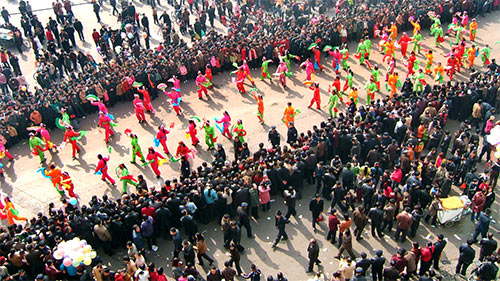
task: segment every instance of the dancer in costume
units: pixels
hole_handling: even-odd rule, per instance
[[[243,60],[243,62],[242,66],[245,73],[246,78],[250,81],[253,87],[255,87],[255,82],[253,78],[251,76],[250,67],[248,65],[246,60]]]
[[[408,36],[406,32],[403,32],[403,34],[401,38],[399,39],[398,43],[400,46],[401,53],[403,57],[406,57],[407,50],[409,42],[411,42],[412,39]]]
[[[97,97],[88,95],[87,98],[88,100],[92,98],[91,105],[97,106],[98,107],[98,111],[105,112],[103,113],[108,114],[108,110],[105,104],[98,98]]]
[[[214,148],[214,146],[217,140],[217,137],[215,137],[215,129],[214,127],[210,125],[210,121],[208,120],[203,119],[203,124],[201,128],[202,129],[204,129],[205,133],[205,143],[207,144],[208,148],[208,150],[213,150]]]
[[[22,221],[27,221],[26,217],[19,216],[19,212],[15,207],[11,201],[9,197],[4,197],[4,202],[3,209],[7,217],[8,222],[11,226],[15,224],[15,220]]]
[[[188,148],[183,141],[180,141],[178,144],[178,146],[176,152],[176,156],[180,158],[183,157],[184,157],[188,160],[190,156],[189,154],[192,152],[191,149]]]
[[[169,82],[173,83],[173,89],[178,92],[180,92],[180,82],[181,82],[175,74],[173,77],[168,80],[168,82]]]
[[[69,125],[66,129],[65,134],[63,140],[63,142],[67,143],[68,142],[71,144],[72,148],[72,156],[73,160],[76,160],[76,153],[80,154],[80,148],[77,143],[77,139],[80,135],[80,133],[73,130],[74,129],[70,126]]]
[[[6,156],[9,160],[10,161],[12,161],[14,158],[5,147],[5,138],[2,136],[0,136],[0,160],[2,159]]]
[[[285,123],[287,127],[290,127],[290,122],[294,122],[295,121],[294,118],[297,113],[295,109],[293,107],[291,102],[288,102],[283,115],[283,119],[282,119]]]
[[[338,113],[337,105],[338,107],[339,96],[336,91],[335,88],[332,92],[331,90],[330,93],[328,103],[330,117],[337,117],[337,111]]]
[[[70,120],[70,116],[69,116],[64,108],[60,108],[61,118],[56,118],[56,127],[60,128],[61,129],[65,129],[65,127],[71,125]]]
[[[353,71],[349,68],[347,71],[348,73],[346,77],[346,80],[342,91],[345,92],[349,89],[352,89],[353,83]]]
[[[457,65],[458,63],[456,58],[455,55],[452,54],[448,59],[447,62],[446,72],[449,77],[450,81],[453,79],[454,74],[456,71]]]
[[[413,36],[412,40],[414,45],[413,46],[413,51],[417,50],[418,54],[420,54],[421,50],[421,46],[422,36],[420,32],[420,31]]]
[[[122,193],[127,195],[128,191],[128,184],[132,184],[135,188],[138,184],[136,179],[131,175],[130,174],[125,164],[121,163],[117,168],[116,171],[116,175],[120,180],[122,183]]]
[[[335,89],[337,93],[341,93],[341,85],[340,76],[336,76],[334,80],[334,81],[330,87],[329,85],[329,92],[331,87],[335,87],[333,88]]]
[[[105,129],[105,142],[107,143],[109,142],[109,138],[113,136],[114,134],[114,133],[111,127],[112,125],[112,121],[110,117],[102,112],[100,112],[99,115],[99,126]]]
[[[236,86],[239,92],[242,94],[246,93],[246,91],[244,87],[245,73],[243,67],[239,67],[237,71],[236,69],[236,81],[235,79]]]
[[[397,39],[398,31],[398,29],[395,23],[393,22],[391,22],[391,27],[389,28],[390,36],[391,40],[394,41]]]
[[[45,143],[46,145],[45,150],[52,150],[55,152],[57,152],[57,146],[56,146],[51,142],[51,138],[49,132],[46,127],[45,124],[41,123],[40,122],[39,128],[37,128],[36,132],[40,135],[42,139]]]
[[[211,89],[213,88],[213,77],[212,70],[209,63],[208,65],[207,63],[205,70],[205,76],[208,82],[209,82],[208,85],[209,85],[208,88]]]
[[[268,68],[270,62],[274,62],[270,59],[266,59],[265,55],[262,59],[261,72],[261,80],[263,81],[266,79],[264,78],[269,78],[270,81],[272,81],[272,78]]]
[[[477,22],[475,18],[474,17],[470,23],[469,28],[470,37],[469,35],[470,42],[471,41],[473,41],[474,43],[477,34],[477,30],[478,26]]]
[[[155,113],[155,109],[153,107],[152,102],[151,104],[150,94],[143,85],[142,87],[138,88],[137,91],[142,94],[143,99],[143,103],[145,110],[145,111],[150,112],[154,114]],[[144,119],[145,121],[145,118]]]
[[[380,91],[380,72],[378,66],[379,65],[375,65],[371,72],[371,77],[375,83],[377,87],[377,91]]]
[[[414,84],[413,91],[417,93],[417,94],[423,91],[424,90],[424,86],[427,84],[425,80],[425,75],[422,69],[419,69],[419,71],[415,76],[415,80]]]
[[[339,50],[338,47],[336,47],[332,50],[334,51],[328,51],[329,55],[333,56],[332,57],[332,67],[336,74],[339,74],[341,59],[342,61],[342,55]]]
[[[367,51],[367,48],[365,44],[363,39],[361,39],[358,45],[357,50],[357,54],[354,56],[359,59],[360,66],[361,65],[366,64],[366,65],[370,70],[371,68],[371,66],[368,60],[365,60]]]
[[[205,86],[208,81],[204,75],[202,75],[201,71],[198,71],[198,74],[196,78],[195,82],[198,87],[197,91],[199,100],[200,98],[201,100],[203,96],[203,92],[204,93],[206,97],[208,94],[207,87]]]
[[[476,46],[474,45],[473,45],[467,49],[467,54],[466,54],[468,61],[468,66],[470,70],[473,67],[476,56],[476,54],[478,50]]]
[[[264,123],[264,107],[263,96],[259,94],[254,94],[253,96],[257,103],[258,107],[257,116],[259,120],[259,123],[262,124]]]
[[[159,159],[165,159],[160,153],[155,151],[151,146],[148,150],[148,154],[146,158],[151,168],[156,176],[157,180],[158,178],[159,180],[161,173],[158,168],[159,166]]]
[[[441,62],[438,62],[438,64],[434,69],[434,73],[435,77],[434,79],[438,84],[442,84],[444,80],[444,74],[445,70],[444,67]]]
[[[77,196],[74,192],[74,185],[70,176],[68,172],[63,172],[61,176],[62,178],[61,182],[63,186],[68,193],[69,196],[71,197],[78,198],[78,194]]]
[[[369,60],[371,53],[371,49],[372,43],[370,39],[369,40],[369,36],[365,36],[364,45],[365,43],[366,49],[366,54],[365,56],[366,60]]]
[[[321,50],[320,52],[319,47],[315,46],[317,47],[312,48],[312,52],[314,53],[315,61],[315,63],[320,70],[323,70],[323,66],[321,64]]]
[[[136,163],[136,156],[139,156],[142,162],[145,162],[145,158],[142,152],[142,150],[139,144],[138,143],[138,136],[135,134],[131,132],[130,132],[129,136],[131,141],[132,153],[132,159],[131,163],[134,164]]]
[[[143,103],[138,94],[135,94],[134,96],[133,105],[135,113],[136,116],[140,124],[141,123],[145,121],[146,121],[145,114],[145,107]]]
[[[29,143],[30,149],[33,155],[38,156],[39,156],[40,160],[40,164],[44,163],[45,162],[44,151],[46,150],[45,148],[46,146],[42,139],[34,135],[36,134],[33,133],[28,134],[30,135]]]
[[[412,51],[407,62],[407,66],[408,72],[406,77],[408,78],[411,75],[415,73],[414,71],[414,67],[416,60],[416,56],[414,51]]]
[[[230,131],[230,125],[231,118],[228,112],[226,111],[223,112],[223,116],[220,120],[216,120],[217,123],[222,123],[223,125],[221,132],[224,137],[224,134],[227,138],[231,139],[232,137],[232,135]]]
[[[490,55],[491,49],[488,44],[484,44],[486,45],[481,49],[481,59],[483,63],[483,66],[486,66],[490,64]]]
[[[375,99],[375,93],[378,89],[377,90],[377,86],[372,76],[370,79],[370,82],[365,85],[364,89],[365,89],[367,93],[367,97],[366,104],[369,105],[373,99],[374,101]]]
[[[237,123],[233,129],[234,134],[235,132],[235,137],[238,137],[241,143],[243,143],[245,142],[244,137],[247,133],[244,129],[243,127],[242,120],[240,119],[236,121],[238,122]]]
[[[170,129],[175,125],[172,122],[169,129],[164,128],[163,124],[158,127],[158,132],[156,133],[155,142],[155,146],[157,146],[160,144],[162,145],[163,149],[166,154],[170,154],[169,150],[166,143],[167,139],[167,134],[171,133],[170,132]]]
[[[284,88],[286,88],[286,75],[288,71],[288,69],[285,62],[283,60],[278,67],[275,73],[279,75],[279,80]]]
[[[425,67],[425,74],[432,74],[432,70],[431,69],[433,61],[433,54],[432,50],[428,50],[427,54],[425,54],[426,58]]]
[[[98,163],[94,173],[97,174],[101,173],[101,180],[104,181],[108,180],[112,185],[115,185],[115,180],[109,176],[108,171],[108,167],[107,162],[109,161],[110,157],[111,156],[104,157],[100,154],[97,155],[98,161]]]
[[[289,71],[285,74],[289,77],[293,75],[293,74],[291,71],[291,59],[295,59],[299,61],[300,61],[300,57],[295,55],[290,54],[288,50],[286,50],[284,55],[279,57],[280,59],[280,61],[284,61],[286,64],[288,70]]]
[[[399,73],[395,72],[391,74],[390,74],[387,82],[390,88],[390,97],[391,99],[394,98],[394,94],[395,94],[397,90],[397,86],[399,78],[398,79],[398,74]]]
[[[303,68],[301,67],[305,66],[306,74],[306,81],[313,81],[313,77],[315,73],[314,68],[314,66],[309,57],[298,67]]]
[[[64,189],[61,182],[62,180],[62,173],[60,169],[56,168],[54,164],[49,165],[49,171],[45,170],[44,171],[45,176],[50,177],[51,180],[53,185],[56,189],[56,191],[61,195],[59,196],[64,196]]]
[[[394,43],[392,40],[388,40],[387,42],[383,44],[383,46],[385,50],[385,54],[382,60],[384,63],[386,58],[390,59],[394,56],[395,48]]]
[[[344,70],[350,69],[347,61],[349,57],[349,52],[347,46],[347,44],[343,44],[342,49],[341,48],[340,52],[342,56],[342,66]]]
[[[421,28],[419,21],[419,19],[418,19],[415,21],[414,22],[413,17],[410,17],[409,20],[413,27],[414,27],[413,30],[413,36],[414,36],[418,33],[420,32]]]
[[[386,74],[385,80],[388,81],[390,75],[394,73],[396,65],[396,61],[395,57],[392,57],[390,61],[388,61],[388,66]]]
[[[185,133],[190,135],[189,136],[191,139],[193,147],[194,146],[195,146],[199,143],[199,139],[197,137],[197,132],[195,120],[192,120],[192,119],[188,121],[189,123],[188,132]]]
[[[437,47],[442,43],[444,42],[444,36],[443,31],[439,17],[439,15],[435,15],[435,13],[431,12],[428,13],[428,14],[433,23],[430,28],[430,34],[434,36],[435,38],[435,46]]]

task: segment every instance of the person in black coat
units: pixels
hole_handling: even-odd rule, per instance
[[[376,206],[370,209],[368,216],[370,218],[371,222],[371,233],[374,238],[376,237],[376,231],[379,238],[383,238],[383,234],[381,230],[382,228],[382,224],[384,212],[380,203],[381,202],[376,202]]]
[[[155,211],[155,217],[157,226],[158,224],[158,229],[159,233],[163,233],[164,239],[166,239],[168,234],[168,230],[170,229],[171,225],[171,223],[170,223],[172,215],[170,211],[167,207],[165,207],[163,202],[159,202],[158,207]]]
[[[321,198],[321,196],[319,193],[314,196],[316,197],[312,199],[309,204],[309,209],[312,213],[312,226],[314,230],[315,232],[316,230],[316,224],[317,220],[320,216],[323,211],[324,207],[324,202]]]
[[[237,214],[239,218],[239,224],[244,227],[246,228],[248,238],[252,238],[255,236],[253,236],[251,227],[250,222],[250,217],[248,214],[248,204],[247,202],[243,202],[237,209]]]
[[[432,254],[433,266],[434,269],[439,270],[439,262],[441,255],[441,254],[445,247],[447,243],[444,239],[444,236],[441,234],[440,233],[437,237],[438,240],[433,244],[434,248],[434,250]]]
[[[189,177],[191,173],[190,167],[190,163],[185,156],[182,156],[181,161],[181,179],[189,178]]]
[[[469,239],[468,238],[467,243],[462,244],[459,248],[459,257],[458,262],[456,268],[456,274],[458,274],[465,275],[468,267],[473,261],[475,257],[475,251],[472,247],[473,243],[474,243],[473,239]]]
[[[298,134],[298,132],[296,128],[295,129],[294,124],[293,122],[289,122],[289,127],[287,133],[287,143],[291,145],[295,144],[297,140]]]
[[[366,273],[370,267],[372,263],[372,260],[367,258],[367,254],[365,252],[361,252],[360,255],[361,258],[356,262],[356,268],[360,267],[361,268],[363,269],[363,273],[362,274],[363,277],[366,276]]]
[[[274,249],[281,239],[286,240],[288,239],[288,236],[285,230],[286,225],[289,221],[286,217],[282,216],[282,214],[280,210],[279,209],[276,213],[275,218],[275,226],[278,230],[278,234],[273,244],[272,245],[272,249],[273,247]]]
[[[268,134],[268,139],[271,144],[272,144],[273,148],[276,148],[280,146],[280,135],[278,131],[276,130],[276,126],[271,126],[271,129]]]
[[[493,238],[493,233],[488,233],[487,238],[483,238],[479,243],[480,247],[480,251],[479,260],[483,261],[485,257],[489,257],[496,250],[497,246],[497,242]]]
[[[386,259],[383,255],[383,251],[381,250],[377,250],[376,252],[376,256],[371,259],[372,271],[372,277],[373,281],[382,281],[383,279],[383,267],[385,263]]]
[[[312,272],[314,264],[316,263],[319,267],[319,264],[322,262],[318,259],[319,257],[319,255],[320,249],[315,239],[314,238],[310,240],[307,250],[308,252],[309,263],[307,273]]]

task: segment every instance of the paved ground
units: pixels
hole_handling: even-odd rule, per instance
[[[266,142],[268,129],[275,124],[282,135],[286,135],[286,129],[280,120],[287,101],[291,102],[303,112],[295,119],[298,130],[303,132],[327,117],[327,110],[306,109],[313,92],[302,85],[306,74],[294,67],[295,76],[288,81],[290,87],[285,92],[277,82],[270,83],[257,81],[257,87],[264,96],[266,113],[264,125],[259,125],[255,116],[257,106],[251,96],[241,96],[231,83],[228,73],[214,77],[215,89],[209,92],[209,98],[199,101],[196,97],[195,88],[192,82],[181,84],[184,100],[182,106],[186,116],[176,117],[165,97],[158,98],[153,103],[158,112],[155,116],[148,116],[148,123],[139,126],[132,112],[133,108],[131,103],[117,105],[109,110],[120,124],[117,135],[111,141],[112,150],[110,163],[111,171],[120,163],[130,163],[130,142],[122,132],[129,127],[139,135],[140,143],[144,149],[151,146],[156,127],[161,124],[177,123],[169,138],[170,150],[175,149],[177,141],[184,139],[188,117],[195,115],[211,119],[221,116],[224,109],[231,113],[233,120],[242,119],[245,127],[249,134],[246,139],[252,152],[260,142]],[[250,263],[256,263],[266,276],[282,270],[290,280],[307,280],[310,276],[304,273],[307,266],[307,241],[313,237],[318,238],[322,247],[320,258],[323,262],[323,271],[330,274],[338,268],[338,261],[332,258],[337,254],[337,248],[325,241],[327,226],[322,222],[319,233],[313,233],[310,224],[310,216],[307,207],[309,197],[305,196],[298,206],[298,213],[304,215],[294,219],[286,228],[291,240],[281,242],[274,252],[270,245],[276,234],[273,217],[277,209],[285,209],[280,198],[273,202],[271,211],[261,215],[261,220],[251,223],[257,238],[250,240],[243,238],[242,244],[247,248],[241,263],[245,272],[249,270]],[[35,172],[38,167],[38,159],[29,155],[27,142],[10,150],[18,157],[12,164],[6,164],[6,180],[1,183],[1,190],[10,196],[22,215],[32,215],[46,210],[48,202],[58,202],[59,197],[48,180]],[[48,156],[49,160],[72,175],[76,188],[76,193],[80,195],[83,202],[87,202],[93,194],[119,196],[121,188],[114,188],[105,184],[91,172],[95,169],[97,153],[107,153],[102,136],[96,128],[97,116],[93,115],[81,120],[81,129],[90,131],[83,143],[82,157],[77,161],[72,161],[69,146],[59,153]],[[434,234],[443,233],[450,241],[443,255],[443,268],[450,271],[456,263],[458,246],[465,241],[473,229],[468,216],[450,229],[442,228],[434,229],[424,224],[420,228],[417,241],[422,244],[428,239],[436,239]],[[482,45],[487,42],[493,47],[492,58],[500,52],[495,42],[500,40],[500,33],[495,31],[500,25],[498,12],[479,19],[478,43]],[[365,250],[371,257],[374,249],[384,249],[386,255],[392,255],[399,246],[410,247],[411,243],[397,244],[391,239],[378,240],[367,236],[365,240],[353,243],[357,254]],[[219,267],[227,258],[221,245],[222,235],[215,222],[205,226],[201,225],[200,230],[206,230],[209,247],[209,254],[215,258]],[[98,27],[91,5],[83,4],[74,7],[76,17],[83,20],[86,38],[90,40],[92,29]],[[157,253],[147,256],[158,265],[167,266],[172,247],[171,242],[162,242]],[[321,86],[323,105],[327,100],[327,85],[333,81],[333,73],[329,59],[323,63],[330,66],[316,76]],[[359,88],[365,85],[369,76],[367,69],[360,67],[351,58],[349,62],[355,73],[355,83]],[[33,54],[29,50],[22,58],[22,68],[26,77],[30,78],[33,70]],[[152,186],[156,181],[150,169],[128,164],[130,172],[135,175],[144,174]],[[161,167],[163,178],[171,178],[179,176],[179,163],[172,163]],[[111,11],[106,3],[100,16],[106,24],[117,25],[116,18],[111,16]],[[211,161],[211,157],[203,143],[194,165],[198,165],[203,161]],[[122,267],[120,254],[113,258],[104,257],[112,268]],[[230,159],[234,159],[231,143],[223,137],[219,137]],[[90,51],[97,58],[93,44],[79,42],[79,48]],[[34,9],[50,8],[46,1],[31,1]],[[51,8],[37,13],[43,22],[53,14]],[[57,145],[62,141],[62,130],[50,132]],[[150,14],[150,8],[137,2],[138,12]],[[11,2],[5,4],[12,14],[16,10],[17,3]],[[441,49],[435,55],[435,62],[444,61],[442,54],[445,50]],[[372,56],[372,63],[381,61],[381,55],[376,51]],[[432,46],[431,38],[426,34],[424,42],[428,46]],[[496,202],[493,215],[498,222],[498,206]],[[159,39],[156,26],[153,30],[153,37]],[[19,23],[19,16],[14,16],[12,22]],[[306,188],[306,194],[311,196],[313,191]],[[498,224],[492,224],[493,230],[498,231]],[[362,103],[366,94],[360,90]],[[464,70],[457,78],[464,79]],[[350,49],[354,52],[355,44],[351,43]],[[399,73],[405,73],[399,63]],[[456,128],[457,124],[452,122],[450,128]],[[259,76],[256,69],[252,76]],[[152,46],[156,45],[157,41],[152,40]],[[425,61],[422,54],[418,59]],[[159,8],[160,15],[164,7]]]

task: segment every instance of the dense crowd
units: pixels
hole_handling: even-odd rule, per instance
[[[2,70],[0,76],[0,84],[4,93],[11,92],[3,98],[0,104],[3,114],[0,124],[0,132],[8,141],[7,146],[11,146],[27,136],[26,128],[43,122],[52,129],[61,108],[65,108],[71,117],[75,119],[96,111],[86,99],[86,95],[94,94],[112,106],[119,100],[131,100],[136,91],[131,85],[136,81],[145,85],[154,98],[158,95],[154,87],[175,75],[183,80],[195,78],[198,72],[210,67],[214,73],[233,69],[232,63],[247,60],[252,68],[259,66],[263,57],[272,58],[276,63],[285,50],[304,58],[311,55],[307,48],[311,43],[321,39],[320,46],[329,45],[338,46],[343,42],[353,40],[357,41],[367,35],[373,37],[376,31],[394,21],[400,30],[409,30],[408,17],[419,18],[423,29],[429,27],[430,23],[426,13],[433,10],[445,22],[450,22],[453,14],[458,11],[468,11],[471,17],[497,9],[498,1],[451,1],[443,3],[439,1],[403,1],[358,3],[354,1],[329,1],[318,3],[314,1],[287,3],[264,1],[250,1],[234,4],[230,1],[191,1],[190,10],[197,18],[195,22],[190,22],[188,7],[173,2],[175,13],[170,16],[166,11],[159,15],[155,7],[153,11],[154,23],[161,25],[165,40],[157,48],[151,49],[149,45],[150,31],[149,18],[144,14],[139,16],[133,3],[121,2],[121,11],[117,10],[116,0],[110,3],[121,24],[119,29],[104,26],[99,30],[93,30],[92,38],[102,57],[102,62],[85,53],[74,49],[76,33],[81,40],[85,40],[82,22],[74,17],[70,1],[54,2],[53,7],[55,18],[50,17],[45,26],[30,9],[29,2],[21,0],[18,8],[22,16],[20,27],[9,22],[10,16],[3,16],[6,22],[5,27],[12,30],[21,40],[28,41],[37,58],[37,71],[34,76],[38,85],[28,86],[19,66],[17,55],[12,51],[1,50]],[[317,7],[321,14],[329,7],[335,7],[336,17],[316,17],[313,24],[311,17],[315,17],[313,12]],[[229,28],[226,36],[212,29],[217,12],[219,19]],[[193,34],[190,47],[175,29],[175,23]],[[92,8],[98,16],[101,7],[95,1]],[[140,45],[143,39],[146,46]]]

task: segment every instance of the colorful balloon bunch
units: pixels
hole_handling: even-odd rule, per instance
[[[69,267],[69,266],[78,267],[82,263],[87,266],[91,264],[93,259],[96,257],[97,253],[92,249],[91,245],[87,244],[86,240],[81,240],[77,237],[71,240],[62,242],[58,244],[53,254],[54,258],[58,260],[63,259],[64,266]]]

